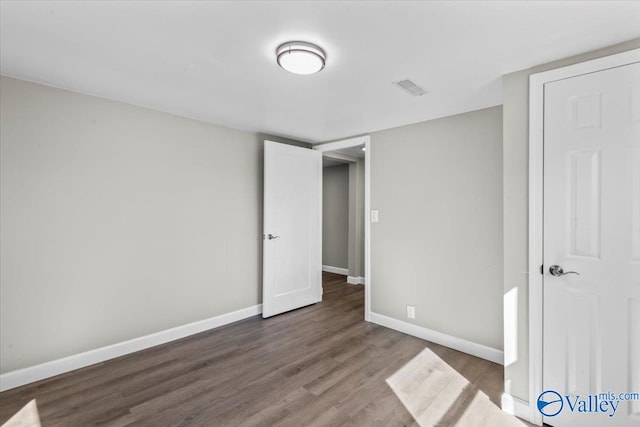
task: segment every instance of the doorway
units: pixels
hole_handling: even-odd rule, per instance
[[[333,270],[341,274],[347,273],[347,283],[365,285],[365,320],[369,320],[370,306],[370,289],[371,285],[370,274],[370,228],[367,214],[370,210],[369,158],[371,149],[369,136],[363,136],[314,146],[313,149],[319,151],[323,154],[323,160],[328,168],[343,168],[341,172],[347,171],[349,187],[347,229],[347,265],[346,270]],[[332,267],[324,262],[327,258],[323,258],[323,268]],[[323,228],[327,226],[333,226],[337,224],[323,224]],[[323,229],[323,235],[327,231]]]
[[[354,195],[350,193],[350,170],[349,163],[345,161],[335,160],[325,155],[323,159],[323,166],[322,173],[323,177],[322,226],[322,271],[341,275],[346,277],[349,275],[350,253],[349,247],[351,242],[349,241],[351,224],[349,212],[351,207],[350,200]]]
[[[364,159],[365,153],[361,146],[323,153],[323,271],[344,275],[348,284],[364,284]]]

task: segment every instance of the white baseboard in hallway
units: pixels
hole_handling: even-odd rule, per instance
[[[343,268],[331,266],[323,265],[322,267],[322,271],[328,272],[341,275],[347,276],[348,274],[348,270],[347,268]]]
[[[38,381],[88,366],[179,339],[222,326],[257,315],[262,312],[262,304],[238,310],[195,322],[103,347],[25,368],[13,371],[0,375],[0,392]]]
[[[364,285],[365,283],[365,279],[364,277],[360,277],[348,276],[347,279],[347,283],[351,284],[360,285]]]

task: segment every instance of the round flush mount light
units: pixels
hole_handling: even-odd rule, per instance
[[[285,43],[279,46],[276,51],[279,66],[288,71],[295,74],[307,75],[316,73],[322,70],[325,65],[326,56],[324,51],[319,47],[310,43],[294,41]]]

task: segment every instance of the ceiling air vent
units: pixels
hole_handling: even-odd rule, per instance
[[[393,82],[393,84],[407,93],[412,96],[420,96],[426,93],[426,91],[416,84],[409,79],[399,80],[400,81]]]

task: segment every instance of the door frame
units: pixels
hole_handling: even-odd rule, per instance
[[[372,282],[371,277],[370,248],[370,237],[371,223],[369,219],[370,205],[370,159],[371,147],[369,134],[337,141],[315,145],[312,148],[321,152],[328,152],[358,146],[364,144],[365,150],[365,178],[364,199],[365,203],[364,210],[364,230],[365,234],[364,249],[365,291],[365,320],[369,322],[371,311],[370,299]]]
[[[528,246],[529,256],[528,266],[529,326],[529,398],[530,422],[542,426],[543,418],[537,409],[536,401],[543,388],[543,337],[542,333],[543,321],[543,275],[541,269],[543,262],[543,186],[544,110],[544,85],[551,82],[622,66],[640,61],[640,48],[531,75],[529,89],[529,238]]]

